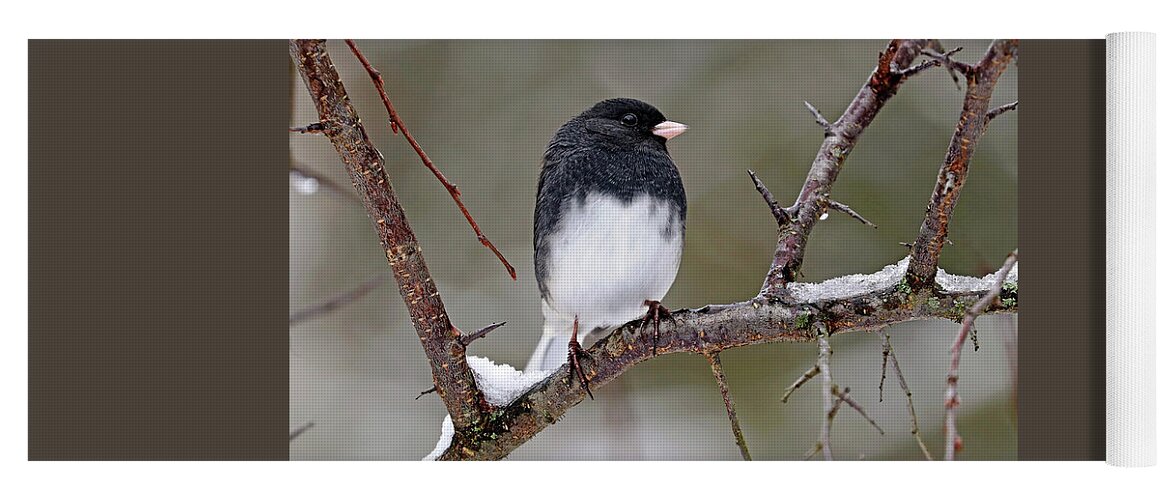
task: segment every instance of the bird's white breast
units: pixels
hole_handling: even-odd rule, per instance
[[[579,317],[584,333],[595,327],[617,326],[642,316],[646,311],[645,300],[662,300],[673,283],[680,263],[683,244],[683,223],[668,202],[641,195],[626,203],[613,196],[592,193],[583,200],[571,200],[551,238],[547,282],[549,306],[567,318]]]

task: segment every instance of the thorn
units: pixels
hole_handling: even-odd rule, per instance
[[[833,126],[820,112],[819,110],[807,101],[803,101],[805,106],[814,117],[815,121],[825,130],[827,134],[831,133]]]
[[[828,206],[833,209],[837,210],[846,214],[864,224],[873,228],[877,229],[877,226],[866,219],[847,205],[833,200],[828,200]]]
[[[325,126],[319,122],[315,122],[305,126],[299,127],[290,127],[288,131],[304,134],[321,134],[325,132]]]
[[[754,184],[756,189],[761,195],[777,222],[779,226],[791,225],[792,219],[789,213],[780,207],[774,196],[752,170],[746,170]]]
[[[816,364],[808,370],[799,378],[786,389],[781,398],[782,403],[786,403],[793,393],[805,383],[816,376],[820,373],[820,366]]]
[[[420,392],[418,396],[416,396],[415,400],[417,400],[423,396],[424,395],[436,392],[438,387],[434,386],[433,385],[430,389]]]
[[[986,117],[986,122],[988,122],[1000,115],[1006,112],[1016,110],[1019,103],[1019,101],[1016,101],[1000,106],[991,110],[987,112]]]
[[[866,413],[861,406],[852,399],[849,395],[849,387],[839,390],[835,384],[831,390],[834,396],[838,397],[840,401],[844,401],[856,411],[874,427],[881,435],[885,435],[884,430],[870,417]]]
[[[473,342],[482,338],[488,334],[506,324],[506,322],[497,322],[481,328],[469,334],[460,337],[460,343],[466,347]]]
[[[914,66],[908,67],[909,68],[894,71],[903,78],[907,78],[925,70],[929,68],[936,67],[943,65],[941,61],[933,59],[927,59]]]

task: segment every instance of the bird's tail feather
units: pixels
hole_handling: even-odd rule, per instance
[[[526,372],[535,370],[548,371],[556,369],[567,361],[568,351],[568,343],[572,333],[573,323],[572,318],[566,318],[549,307],[547,303],[543,303],[543,311],[545,319],[542,336],[533,352],[525,368]]]

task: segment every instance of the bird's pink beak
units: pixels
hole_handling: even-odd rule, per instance
[[[653,134],[664,138],[668,140],[685,132],[688,128],[685,124],[669,121],[665,121],[653,127],[652,132]]]

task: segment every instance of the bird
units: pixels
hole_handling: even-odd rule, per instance
[[[577,337],[600,329],[622,326],[641,318],[642,333],[653,324],[653,354],[657,354],[659,322],[671,315],[661,302],[676,278],[683,252],[687,204],[684,186],[679,172],[667,150],[666,142],[687,130],[687,125],[667,120],[656,107],[634,98],[604,99],[562,125],[555,133],[543,156],[536,199],[534,221],[534,263],[544,319],[542,335],[525,369],[551,371],[569,362],[571,379],[575,374],[590,396],[589,381],[581,366],[582,349]]]

